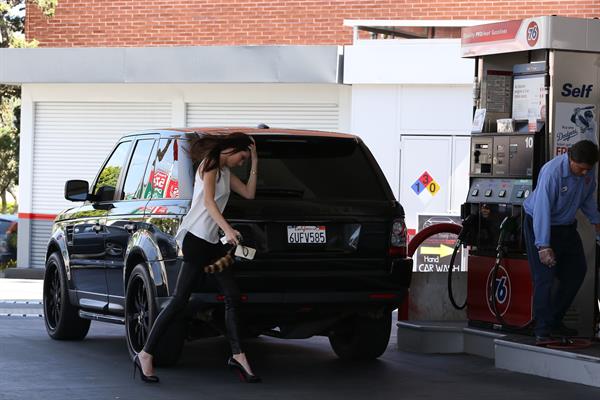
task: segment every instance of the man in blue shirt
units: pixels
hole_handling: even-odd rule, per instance
[[[576,336],[578,331],[566,327],[562,320],[583,282],[586,272],[586,262],[582,242],[577,230],[576,213],[579,208],[600,233],[600,215],[594,195],[596,187],[596,177],[592,170],[599,158],[598,147],[591,141],[583,140],[574,144],[566,154],[561,155],[546,163],[540,171],[536,188],[524,203],[525,212],[524,231],[527,253],[532,275],[534,290],[533,307],[536,324],[535,333],[537,341],[547,340],[551,335],[566,336]],[[555,279],[559,280],[557,289],[553,294],[552,287]]]

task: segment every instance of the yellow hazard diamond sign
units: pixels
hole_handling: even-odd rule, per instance
[[[414,192],[415,192],[418,197],[423,191],[427,191],[430,195],[434,196],[441,188],[440,186],[426,170],[413,184],[411,187]]]

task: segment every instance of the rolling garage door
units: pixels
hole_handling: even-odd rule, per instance
[[[255,127],[260,123],[264,123],[272,127],[336,131],[340,129],[339,105],[334,103],[299,103],[288,102],[284,103],[188,103],[186,113],[186,123],[188,127],[219,126],[246,126]]]
[[[91,183],[101,165],[118,138],[132,131],[171,126],[171,103],[115,102],[36,102],[34,107],[35,112],[33,164],[32,213],[47,217],[46,220],[35,218],[31,221],[30,267],[44,267],[45,248],[50,235],[52,222],[47,218],[75,204],[64,199],[64,182],[70,179],[84,179]]]

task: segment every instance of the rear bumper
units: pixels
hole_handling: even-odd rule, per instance
[[[273,306],[282,305],[338,305],[342,306],[355,305],[397,305],[405,300],[411,282],[413,261],[409,258],[397,259],[392,262],[390,273],[383,276],[373,277],[355,278],[353,280],[362,282],[362,290],[353,289],[349,290],[339,287],[333,290],[315,289],[317,285],[304,287],[311,287],[313,291],[304,291],[300,288],[292,291],[243,291],[241,295],[243,303],[256,304],[268,304]],[[222,304],[224,300],[223,295],[212,290],[192,293],[190,299],[190,308],[201,308],[209,304]],[[157,303],[161,308],[171,297],[157,297]],[[327,278],[321,278],[322,283]]]
[[[319,307],[319,305],[326,306],[329,310],[338,308],[345,309],[354,306],[380,306],[384,305],[397,306],[404,301],[408,291],[407,288],[402,290],[379,292],[329,292],[307,293],[244,293],[241,295],[243,304],[261,304],[274,309],[287,306],[304,306]],[[188,306],[188,310],[192,311],[201,309],[209,305],[224,304],[224,298],[221,294],[213,293],[192,293]],[[158,306],[162,309],[171,297],[159,297],[157,300]]]
[[[367,303],[388,304],[397,304],[403,301],[408,290],[395,290],[397,291],[373,292],[329,292],[307,293],[254,293],[242,294],[242,301],[245,303],[292,304],[363,304]],[[209,293],[194,293],[191,297],[191,302],[210,303],[223,303],[223,296],[219,294]]]

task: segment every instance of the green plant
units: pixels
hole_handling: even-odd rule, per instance
[[[8,268],[15,268],[17,265],[16,260],[9,260],[3,263],[0,263],[0,271],[2,271]]]
[[[6,207],[6,213],[9,214],[16,214],[17,210],[17,206],[18,207],[16,202],[7,202]]]

